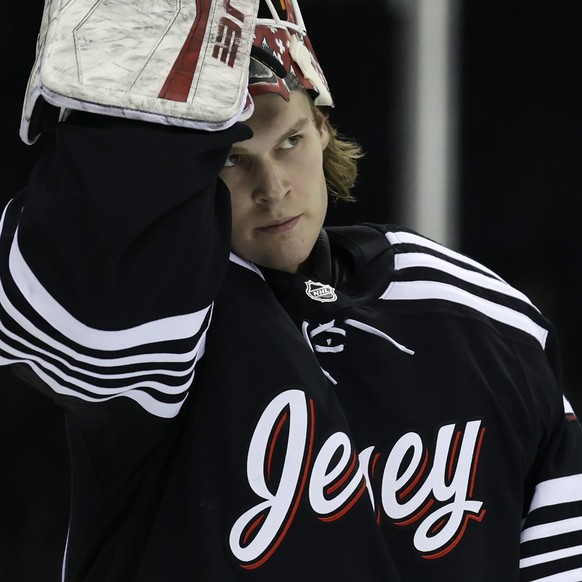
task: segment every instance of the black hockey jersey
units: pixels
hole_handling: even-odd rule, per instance
[[[399,226],[366,225],[327,228],[330,249],[327,269],[319,259],[317,277],[265,271],[268,282],[312,348],[347,415],[355,439],[379,525],[394,556],[403,580],[509,581],[514,580],[582,580],[582,429],[560,388],[560,366],[552,328],[529,299],[484,266],[433,241]]]
[[[401,580],[534,580],[555,575],[573,581],[581,570],[581,427],[564,404],[550,326],[525,297],[482,266],[410,231],[372,225],[329,230],[331,275],[293,276],[265,271],[229,254],[229,195],[216,177],[232,142],[244,138],[241,127],[211,135],[114,121],[104,127],[59,126],[56,144],[39,163],[26,190],[10,202],[2,217],[0,355],[15,379],[5,390],[18,389],[26,381],[64,410],[72,476],[66,529],[58,521],[64,563],[54,573],[27,565],[29,580],[73,582],[178,582],[194,580],[396,580],[393,557]],[[0,549],[14,582],[25,582],[9,551],[35,541],[30,520],[4,523],[20,542]]]
[[[7,366],[2,391],[18,390],[25,381],[61,407],[66,426],[71,481],[60,450],[55,452],[55,474],[48,479],[53,492],[60,477],[69,498],[65,528],[62,519],[36,521],[28,499],[2,499],[2,503],[20,501],[23,513],[3,511],[2,536],[0,571],[5,582],[108,582],[281,581],[337,579],[397,580],[389,551],[377,524],[344,412],[307,344],[254,267],[229,255],[230,205],[227,190],[217,177],[232,143],[249,134],[243,126],[211,134],[116,120],[101,120],[92,127],[70,123],[58,125],[55,146],[48,147],[32,174],[28,187],[9,203],[2,216],[0,259],[0,361]],[[42,553],[40,562],[30,546],[51,535],[50,550],[60,552],[59,561]],[[13,455],[32,451],[35,444],[12,442]],[[34,400],[24,397],[19,404],[34,407]],[[64,510],[60,502],[47,515]],[[2,475],[5,481],[22,475]]]

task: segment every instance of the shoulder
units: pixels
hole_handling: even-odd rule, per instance
[[[387,302],[410,305],[412,301],[417,308],[430,311],[435,309],[488,321],[527,336],[544,348],[551,325],[527,296],[485,265],[472,258],[405,227],[367,223],[349,227],[336,227],[327,229],[332,243],[349,255],[356,266],[354,276],[368,272],[366,279],[370,280],[370,271],[374,271],[378,298]]]

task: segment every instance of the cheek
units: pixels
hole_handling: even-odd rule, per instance
[[[231,209],[233,220],[235,219],[233,218],[238,218],[242,214],[242,210],[241,201],[239,196],[233,195],[232,190],[230,196]]]

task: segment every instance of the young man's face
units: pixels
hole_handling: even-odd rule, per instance
[[[232,216],[232,250],[241,257],[261,266],[295,273],[300,264],[307,259],[321,230],[327,209],[327,192],[323,168],[323,152],[329,143],[329,133],[321,113],[314,114],[308,97],[304,92],[295,90],[291,94],[289,103],[277,94],[262,95],[256,98],[254,115],[246,123],[254,131],[251,140],[235,143],[226,164],[220,175],[231,192]]]

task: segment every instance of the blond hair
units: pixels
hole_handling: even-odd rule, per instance
[[[331,122],[327,112],[317,107],[310,98],[311,105],[316,118],[321,115],[329,133],[329,143],[323,154],[323,167],[328,193],[332,197],[351,202],[357,200],[350,192],[355,184],[358,173],[358,160],[362,158],[364,154],[360,145],[354,140],[342,135],[339,131]]]

